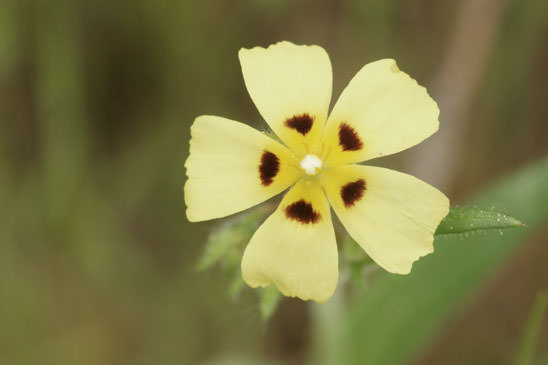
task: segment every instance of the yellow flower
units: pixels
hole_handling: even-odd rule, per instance
[[[338,256],[334,230],[331,218],[330,205],[350,235],[376,263],[391,273],[407,274],[417,259],[433,251],[433,234],[441,219],[448,213],[449,203],[447,197],[436,189],[412,176],[388,169],[353,164],[398,152],[416,145],[437,131],[439,110],[424,88],[397,67],[394,60],[384,59],[365,65],[350,82],[328,116],[332,84],[332,72],[329,58],[324,49],[318,46],[300,46],[284,41],[266,48],[240,49],[239,57],[247,90],[263,118],[282,140],[282,144],[244,124],[217,116],[199,116],[191,126],[190,154],[185,164],[188,178],[184,189],[188,220],[201,221],[227,216],[260,203],[289,188],[275,212],[258,228],[245,250],[241,266],[243,278],[250,287],[276,285],[284,295],[324,302],[332,296],[338,282]]]

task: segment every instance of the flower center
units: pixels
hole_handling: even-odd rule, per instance
[[[322,167],[322,162],[316,155],[312,154],[308,154],[302,159],[300,163],[300,167],[304,170],[306,174],[311,175],[316,175],[318,172]]]

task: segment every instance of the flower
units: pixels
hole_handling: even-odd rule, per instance
[[[449,201],[443,193],[413,176],[383,168],[354,164],[381,156],[389,155],[416,145],[437,131],[439,110],[435,102],[417,82],[398,69],[394,60],[384,59],[364,65],[344,90],[328,117],[332,83],[332,72],[329,58],[324,49],[318,46],[300,46],[284,41],[265,48],[240,49],[239,56],[246,88],[261,115],[281,140],[283,144],[244,124],[217,116],[198,116],[191,127],[190,154],[185,164],[188,178],[184,188],[188,221],[201,221],[227,216],[265,201],[289,188],[275,212],[265,220],[252,237],[244,252],[241,268],[244,281],[252,287],[275,285],[284,295],[324,302],[333,295],[338,279],[338,255],[330,205],[350,235],[379,266],[392,273],[407,274],[417,259],[433,251],[433,233],[441,220],[449,211]]]

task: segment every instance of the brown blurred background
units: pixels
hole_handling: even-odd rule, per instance
[[[396,58],[400,67],[428,88],[441,107],[441,131],[419,147],[378,163],[412,173],[441,188],[456,203],[495,180],[547,155],[548,1],[532,0],[399,1],[395,0],[294,1],[282,0],[154,1],[4,0],[0,2],[0,198],[3,208],[0,212],[0,364],[104,364],[301,363],[307,361],[315,339],[309,305],[296,300],[285,300],[269,324],[262,324],[252,290],[245,291],[237,302],[227,295],[229,280],[216,270],[197,274],[195,267],[212,223],[189,224],[185,219],[182,189],[190,126],[197,114],[215,114],[242,121],[264,130],[265,126],[246,92],[236,54],[240,47],[263,46],[281,40],[322,45],[330,54],[334,72],[334,101],[357,70],[367,62],[386,57]],[[502,363],[508,354],[504,349],[516,342],[537,290],[548,287],[546,224],[489,282],[468,305],[451,317],[429,348],[423,349],[417,358],[419,363]],[[545,324],[540,340],[546,347],[548,336]]]

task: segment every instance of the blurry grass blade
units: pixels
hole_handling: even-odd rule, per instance
[[[265,322],[269,320],[277,308],[282,295],[274,285],[269,286],[260,290],[260,309],[262,318]]]
[[[86,87],[83,31],[74,15],[81,11],[79,2],[60,0],[54,1],[37,2],[37,9],[35,13],[38,17],[36,31],[37,41],[37,107],[40,126],[44,139],[40,144],[43,161],[44,181],[47,191],[48,217],[62,224],[65,217],[72,218],[69,213],[76,196],[81,190],[82,185],[89,179],[90,172],[85,169],[89,167],[89,141],[90,137],[87,113],[88,109],[85,92]]]
[[[15,12],[16,8],[14,3],[9,1],[2,1],[0,4],[0,75],[3,70],[7,70],[10,64],[15,60],[16,50],[15,50],[17,38],[18,26],[16,19]]]
[[[516,219],[508,215],[498,211],[481,209],[476,207],[453,207],[445,218],[441,222],[436,231],[435,235],[461,233],[481,230],[500,229],[518,227],[523,226],[523,223]]]
[[[525,328],[518,346],[515,361],[515,365],[529,365],[533,364],[535,349],[539,334],[548,305],[548,291],[545,290],[538,293],[526,323]]]

